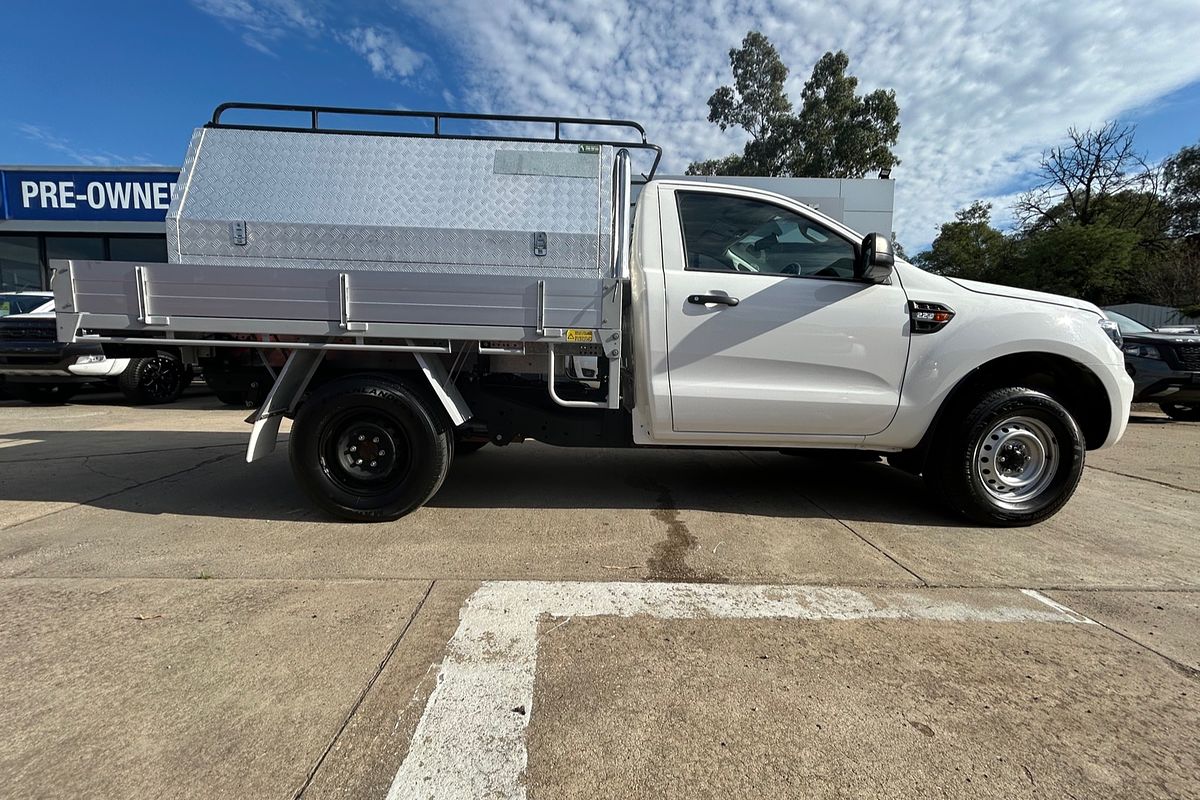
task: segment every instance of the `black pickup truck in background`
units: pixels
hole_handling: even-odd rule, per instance
[[[1106,309],[1105,314],[1118,325],[1122,336],[1126,370],[1135,382],[1134,403],[1157,403],[1168,416],[1181,421],[1200,421],[1200,335],[1157,331],[1129,317]]]
[[[153,357],[129,358],[107,358],[99,344],[79,344],[58,342],[52,294],[44,293],[19,293],[0,296],[0,351],[0,388],[10,396],[36,404],[56,404],[66,402],[88,384],[107,383],[117,388],[132,402],[140,404],[164,403],[176,399],[192,379],[191,369],[176,356],[165,352]]]

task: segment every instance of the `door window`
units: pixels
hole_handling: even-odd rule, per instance
[[[855,249],[852,243],[824,226],[779,206],[755,199],[704,192],[677,192],[685,250],[685,268],[691,270],[841,279],[854,278]]]

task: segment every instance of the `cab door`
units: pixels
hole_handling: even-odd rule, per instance
[[[847,236],[800,210],[749,190],[661,187],[660,192],[666,308],[667,359],[673,430],[680,432],[811,435],[870,435],[888,427],[898,407],[909,346],[907,298],[895,275],[889,284],[868,284],[853,278],[857,244]]]

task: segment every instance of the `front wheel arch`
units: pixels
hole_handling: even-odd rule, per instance
[[[965,406],[983,393],[992,389],[1017,386],[1025,387],[1047,394],[1065,407],[1080,427],[1088,450],[1099,448],[1107,439],[1112,421],[1112,410],[1103,384],[1091,369],[1065,356],[1041,352],[1025,352],[999,357],[980,365],[959,380],[942,401],[932,421],[921,440],[915,447],[889,457],[889,463],[914,474],[923,474],[931,446],[948,420],[954,420],[966,412]]]

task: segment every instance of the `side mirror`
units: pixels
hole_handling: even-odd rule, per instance
[[[858,261],[855,266],[855,278],[872,283],[882,283],[891,275],[895,259],[890,239],[878,233],[867,234],[862,242]]]

